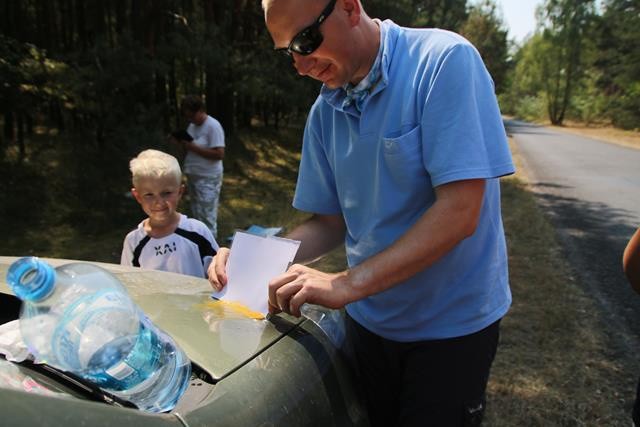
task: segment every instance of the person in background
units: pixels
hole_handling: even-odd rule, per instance
[[[205,223],[215,238],[217,234],[217,216],[220,194],[223,178],[223,160],[225,153],[225,138],[223,129],[219,122],[206,113],[204,104],[201,98],[195,95],[187,95],[181,101],[181,111],[185,118],[190,123],[185,132],[175,132],[169,136],[171,142],[184,148],[185,152],[184,165],[184,171],[187,178],[188,192],[190,199],[190,205],[193,217]]]
[[[172,272],[205,278],[208,267],[219,247],[207,226],[200,221],[181,214],[176,210],[184,190],[181,180],[182,176],[179,164],[175,157],[157,150],[146,150],[130,161],[133,187],[131,191],[134,197],[148,217],[125,236],[120,264],[125,265]]]
[[[452,32],[436,29],[412,29],[368,17],[359,0],[263,0],[266,24],[277,50],[289,56],[297,73],[324,83],[309,113],[304,131],[302,155],[293,206],[312,215],[286,237],[301,241],[295,265],[269,283],[269,304],[271,313],[282,311],[299,317],[301,304],[312,303],[331,308],[347,308],[347,341],[353,348],[372,426],[456,426],[481,424],[485,408],[485,390],[498,344],[500,321],[511,305],[506,246],[501,214],[499,178],[515,172],[492,80],[477,50],[464,38]],[[346,245],[349,269],[330,274],[301,265],[325,254],[342,243]],[[230,250],[222,247],[208,271],[213,288],[220,289],[227,281],[225,265]]]
[[[627,245],[623,254],[623,270],[631,286],[636,292],[640,293],[640,228],[638,228],[627,244]],[[640,379],[637,386],[636,396],[633,408],[632,414],[633,426],[640,427]]]

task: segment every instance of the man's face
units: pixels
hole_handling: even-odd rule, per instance
[[[194,112],[186,110],[183,113],[184,118],[189,122],[199,126],[205,121],[206,117],[206,113],[203,111],[196,111]]]
[[[321,23],[318,28],[323,38],[322,43],[310,55],[302,55],[295,52],[291,53],[294,67],[300,75],[305,75],[322,82],[328,87],[332,89],[340,87],[349,82],[355,72],[355,64],[350,60],[353,47],[349,35],[350,26],[346,14],[342,7],[343,1],[338,0],[334,8]],[[276,48],[286,48],[299,33],[315,23],[330,1],[300,0],[274,0],[266,11],[266,24]]]

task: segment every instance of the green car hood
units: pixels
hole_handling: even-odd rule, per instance
[[[157,326],[172,336],[188,357],[215,381],[219,380],[232,372],[274,343],[303,320],[287,316],[277,316],[277,323],[269,320],[252,318],[250,312],[232,304],[226,304],[211,298],[211,287],[207,280],[189,276],[130,267],[91,262],[113,273],[126,287],[134,300]],[[16,257],[0,257],[0,292],[12,294],[6,282],[6,272]],[[78,261],[42,258],[54,266]]]

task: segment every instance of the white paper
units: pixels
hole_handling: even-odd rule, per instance
[[[252,310],[266,315],[268,311],[268,284],[271,279],[285,272],[294,258],[300,244],[298,241],[271,236],[265,237],[241,231],[237,231],[234,236],[226,268],[228,280],[227,285],[219,292],[214,292],[212,296],[219,299],[241,303]]]

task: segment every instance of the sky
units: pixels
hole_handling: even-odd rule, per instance
[[[535,10],[537,6],[543,2],[543,0],[497,0],[496,2],[502,10],[503,20],[509,31],[508,36],[509,39],[515,39],[519,44],[527,35],[531,35],[535,29]]]

